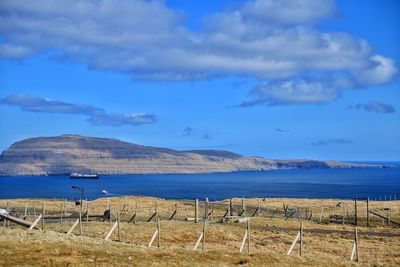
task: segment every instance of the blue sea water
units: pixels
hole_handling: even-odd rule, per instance
[[[270,197],[327,198],[350,199],[356,197],[369,197],[373,199],[400,198],[400,163],[393,163],[397,168],[385,169],[321,169],[285,170],[254,172],[242,172],[218,174],[179,174],[157,175],[120,175],[102,176],[97,180],[71,179],[67,176],[36,176],[14,177],[0,177],[0,199],[19,198],[79,198],[79,192],[72,189],[72,185],[84,186],[84,197],[91,199],[103,197],[101,190],[108,190],[109,196],[124,195],[134,195],[151,196],[172,199],[191,199],[208,197],[212,200],[218,200],[233,197]]]

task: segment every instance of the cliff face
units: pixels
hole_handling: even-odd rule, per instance
[[[239,171],[252,171],[282,169],[311,168],[341,168],[364,167],[384,167],[382,166],[358,165],[333,161],[293,160],[273,160],[257,157],[245,157],[228,151],[208,150],[177,151],[171,149],[137,145],[113,139],[87,137],[76,135],[64,135],[56,137],[42,137],[26,139],[15,143],[0,155],[0,175],[48,175],[69,174],[74,172],[83,173],[114,174],[198,173],[226,172]]]

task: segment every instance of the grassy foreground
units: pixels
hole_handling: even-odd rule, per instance
[[[197,224],[183,219],[194,216],[193,201],[178,201],[139,197],[100,199],[88,202],[90,214],[102,214],[109,205],[120,212],[125,204],[125,211],[121,213],[121,233],[119,241],[116,230],[108,241],[104,239],[112,224],[108,221],[97,220],[83,223],[83,236],[79,235],[79,227],[75,228],[73,236],[65,234],[73,223],[73,220],[46,222],[44,231],[36,230],[28,232],[21,227],[10,223],[9,227],[0,226],[0,266],[233,266],[237,265],[254,266],[400,266],[400,236],[387,237],[372,235],[359,235],[360,255],[360,262],[356,263],[349,261],[354,235],[350,233],[304,233],[304,255],[300,258],[298,244],[290,257],[286,253],[297,233],[296,231],[276,231],[266,230],[265,226],[272,226],[297,229],[300,219],[286,219],[281,216],[271,218],[268,214],[277,209],[282,209],[282,203],[299,207],[307,207],[320,212],[321,208],[334,214],[338,200],[276,199],[261,200],[262,213],[251,219],[251,251],[239,253],[239,249],[245,230],[245,223],[211,223],[206,226],[206,250],[192,251],[202,228],[201,222]],[[8,201],[9,207],[21,214],[28,206],[28,214],[33,212],[33,204],[39,214],[43,200],[31,199],[18,200],[0,200],[0,207],[5,207]],[[155,209],[156,204],[161,220],[161,247],[147,248],[147,243],[157,227],[154,222],[146,222]],[[370,232],[400,234],[400,228],[386,225],[383,221],[371,218],[373,227],[358,226],[359,232]],[[355,230],[351,224],[332,224],[315,222],[302,219],[305,229]],[[370,203],[375,211],[390,206],[393,220],[399,221],[399,200],[386,203]],[[49,217],[59,215],[61,207],[67,202],[58,200],[45,200],[45,206]],[[215,220],[224,214],[227,201],[213,204]],[[246,199],[247,213],[251,214],[260,201],[256,199]],[[77,207],[68,201],[65,208],[65,214],[76,214]],[[139,213],[137,224],[127,222],[135,210]],[[177,203],[178,215],[176,219],[169,222],[168,218],[175,207]],[[235,198],[236,210],[240,208],[240,200]],[[349,200],[349,213],[352,204]],[[28,216],[27,221],[35,219]],[[336,214],[343,210],[337,209]]]

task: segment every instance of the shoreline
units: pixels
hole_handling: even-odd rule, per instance
[[[345,169],[343,170],[352,169],[395,169],[397,168],[395,163],[399,162],[394,162],[391,164],[372,164],[357,163],[347,162],[354,165],[347,167],[343,166],[333,167],[311,167],[289,168],[261,169],[240,170],[228,171],[216,171],[194,172],[153,172],[133,173],[129,172],[125,173],[95,173],[101,176],[113,176],[136,175],[141,175],[145,176],[152,175],[186,175],[209,174],[209,175],[216,174],[224,174],[247,173],[253,173],[272,172],[276,171],[305,170],[332,170]],[[42,172],[44,173],[22,174],[6,174],[0,174],[0,178],[5,177],[26,177],[30,176],[34,177],[61,176],[70,176],[70,173],[58,173],[54,174],[48,173]]]

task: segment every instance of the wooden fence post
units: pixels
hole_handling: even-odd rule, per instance
[[[239,252],[242,252],[243,249],[246,241],[247,241],[247,249],[248,253],[250,253],[251,241],[250,223],[250,219],[247,219],[247,222],[245,234],[243,239],[242,242]]]
[[[206,225],[205,227],[206,222],[207,221],[203,220],[203,225],[202,232],[201,232],[199,237],[195,245],[193,250],[195,251],[198,247],[201,241],[203,241],[202,246],[202,250],[206,249],[205,248],[205,229]]]
[[[169,219],[170,221],[175,218],[176,221],[177,208],[177,204],[175,202],[175,209],[173,213],[172,214]]]
[[[153,245],[152,244],[157,236],[158,234],[158,244],[159,248],[161,246],[160,229],[160,222],[158,218],[157,222],[157,226],[155,231],[153,235],[148,244],[148,248],[149,248]]]
[[[111,236],[114,230],[117,228],[118,224],[118,219],[117,219],[112,227],[108,233],[105,238],[105,240],[108,240]]]
[[[370,225],[369,212],[369,196],[367,199],[367,227],[371,226]]]
[[[248,253],[250,253],[251,239],[250,224],[250,219],[247,220],[247,226],[248,238],[247,242],[248,240]]]
[[[158,203],[156,200],[155,211],[155,218],[156,224],[158,221],[158,216],[159,218],[158,211]]]
[[[71,234],[74,229],[79,223],[79,217],[74,223],[70,229],[68,230],[67,234]]]
[[[304,255],[303,254],[303,222],[301,222],[300,225],[300,256]]]
[[[321,207],[320,217],[319,222],[320,224],[322,222],[323,214],[323,208]]]
[[[233,216],[233,207],[232,198],[230,198],[229,203],[229,215],[232,216]]]
[[[195,223],[198,223],[198,215],[199,205],[199,201],[197,197],[195,200]]]
[[[206,240],[206,220],[203,221],[202,237],[202,242],[203,240],[202,245],[202,250],[205,250]]]
[[[24,214],[24,220],[27,216],[27,213],[28,205],[26,202]]]
[[[246,214],[246,210],[244,197],[242,197],[242,212],[241,216],[245,217],[246,216],[245,212]]]
[[[79,221],[80,231],[80,235],[84,234],[83,233],[82,218],[82,201],[80,202],[79,213]]]
[[[64,217],[66,217],[67,207],[67,199],[65,199],[64,202]]]
[[[117,223],[118,227],[117,225],[118,236],[118,240],[121,241],[121,237],[120,226],[120,213],[118,213],[117,216]]]
[[[356,261],[359,261],[359,257],[358,240],[358,231],[356,226],[355,229],[355,234],[353,246],[351,255],[350,259],[352,262],[355,258]]]
[[[39,215],[39,216],[32,224],[28,229],[28,231],[31,231],[37,224],[41,219],[42,217],[42,215]]]
[[[303,236],[302,238],[303,232],[303,224],[301,221],[300,226],[300,228],[294,240],[287,253],[287,255],[290,255],[295,246],[298,241],[300,241],[300,256],[302,256],[303,252]]]
[[[60,208],[60,224],[62,224],[63,216],[63,203],[61,203]]]
[[[88,225],[89,215],[89,203],[86,199],[86,227]]]
[[[204,220],[207,220],[208,219],[209,209],[209,201],[207,196],[205,199],[204,214],[205,212],[204,216]]]
[[[158,217],[157,222],[158,238],[158,247],[161,247],[161,229],[160,224],[160,220]]]
[[[355,208],[354,206],[355,212],[355,226],[359,225],[358,224],[358,220],[357,207],[357,197],[356,199],[355,197],[354,202]]]
[[[43,231],[44,230],[45,220],[45,209],[44,200],[42,203],[42,223],[41,227]]]

